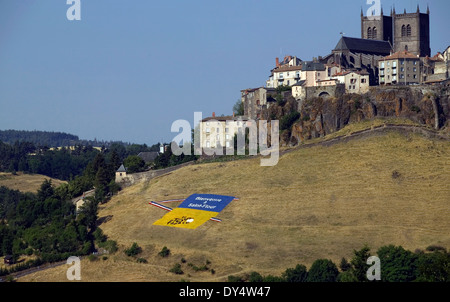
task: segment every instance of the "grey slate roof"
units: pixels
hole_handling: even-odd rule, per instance
[[[151,162],[155,160],[159,153],[155,151],[153,152],[141,152],[138,154],[138,158],[139,157],[146,162],[146,163]]]
[[[118,172],[127,172],[126,169],[123,164],[122,164],[117,171]]]
[[[325,71],[325,69],[326,69],[324,64],[317,62],[307,61],[309,62],[302,62],[302,71]]]
[[[333,51],[337,51],[348,50],[354,53],[363,53],[368,54],[381,55],[385,56],[390,54],[391,50],[391,44],[387,41],[374,40],[355,38],[346,37],[342,37],[338,43]]]

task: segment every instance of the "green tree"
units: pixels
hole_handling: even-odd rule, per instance
[[[286,282],[306,282],[308,274],[308,272],[306,266],[299,264],[294,268],[289,268],[284,272],[282,276]]]
[[[244,104],[241,100],[237,100],[233,107],[233,112],[235,115],[236,116],[243,116],[244,114]]]
[[[339,274],[337,267],[331,260],[325,259],[317,259],[312,265],[308,273],[307,278],[307,282],[336,282]]]
[[[134,173],[141,172],[144,170],[145,166],[145,162],[143,159],[136,155],[129,155],[124,161],[124,166],[126,166],[129,173]]]
[[[96,228],[96,224],[98,217],[98,203],[91,197],[87,197],[84,204],[81,206],[79,211],[78,218],[81,224],[85,225],[89,230],[89,234],[90,233],[94,232]]]
[[[380,248],[377,252],[378,257],[380,258],[382,271],[381,276],[381,280],[385,282],[409,282],[414,280],[417,278],[416,263],[417,259],[417,255],[407,250],[400,246],[388,245]]]
[[[450,253],[447,253],[445,249],[436,249],[431,252],[419,253],[417,261],[417,277],[416,281],[423,282],[450,282]]]
[[[370,267],[367,263],[367,259],[371,256],[370,253],[370,249],[366,244],[362,249],[358,250],[354,250],[354,255],[350,263],[351,263],[352,266],[351,271],[355,279],[360,282],[366,282],[368,281],[367,276],[367,271]]]

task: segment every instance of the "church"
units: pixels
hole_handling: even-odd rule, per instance
[[[338,43],[329,55],[320,58],[320,62],[324,64],[337,64],[346,69],[364,70],[368,72],[370,76],[370,86],[379,85],[378,68],[378,61],[387,56],[400,51],[405,51],[419,57],[431,56],[430,39],[430,11],[428,6],[426,13],[421,13],[418,5],[416,12],[410,13],[404,12],[400,14],[396,13],[395,8],[391,10],[390,15],[385,15],[382,8],[380,16],[365,16],[361,10],[361,38],[354,38],[342,36]]]

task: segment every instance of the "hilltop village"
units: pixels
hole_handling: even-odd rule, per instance
[[[375,95],[387,90],[382,88],[409,87],[449,87],[450,46],[441,52],[432,55],[430,45],[430,8],[423,14],[418,6],[416,12],[409,13],[405,12],[397,13],[394,7],[388,16],[381,9],[381,15],[376,17],[365,16],[361,10],[361,38],[347,37],[343,35],[328,55],[315,57],[312,61],[303,61],[299,57],[291,55],[275,59],[275,67],[270,71],[270,75],[263,87],[249,88],[241,91],[241,100],[243,109],[240,115],[220,116],[213,115],[202,120],[201,127],[201,144],[203,148],[229,147],[238,127],[251,120],[282,118],[314,120],[310,114],[302,115],[305,105],[305,101],[317,98],[325,99],[342,97],[346,95],[366,95],[375,89]],[[280,113],[270,108],[287,102],[290,108]],[[429,111],[425,108],[421,109],[417,104],[410,104],[415,113]],[[425,117],[416,117],[422,123],[428,123]],[[372,104],[373,110],[376,116],[377,104]],[[446,116],[446,112],[435,112],[435,116],[440,114]],[[446,117],[439,123],[445,124]],[[322,120],[319,128],[324,128]],[[373,92],[367,99],[375,96]],[[357,106],[352,109],[364,109]],[[341,125],[334,125],[337,130]]]

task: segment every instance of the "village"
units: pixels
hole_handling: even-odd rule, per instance
[[[381,15],[376,17],[365,16],[361,9],[361,38],[347,37],[343,35],[329,55],[316,57],[311,61],[303,61],[299,57],[291,55],[275,59],[275,67],[270,71],[270,75],[263,87],[248,88],[241,91],[241,101],[244,109],[242,115],[218,116],[214,113],[209,117],[203,119],[200,126],[202,148],[229,147],[240,126],[248,127],[251,122],[263,119],[262,112],[277,102],[275,95],[282,91],[284,97],[291,96],[296,99],[299,112],[304,101],[316,97],[326,98],[342,96],[344,94],[367,94],[372,87],[388,86],[449,85],[450,46],[432,56],[430,46],[430,8],[423,14],[417,5],[417,11],[397,13],[394,7],[388,16],[381,9]]]

